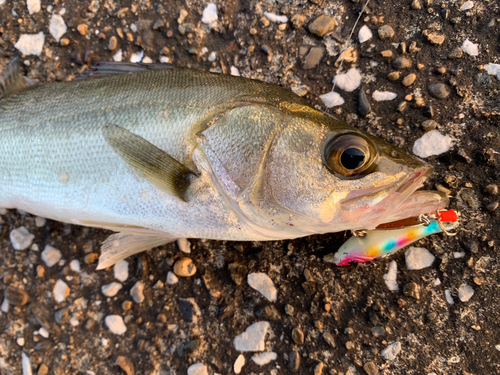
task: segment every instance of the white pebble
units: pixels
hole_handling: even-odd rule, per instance
[[[80,273],[81,270],[80,263],[79,261],[75,259],[76,260],[72,260],[69,265],[71,270],[75,272]]]
[[[7,0],[0,0],[0,6],[3,5],[6,1]]]
[[[263,351],[265,348],[265,339],[267,334],[270,327],[270,323],[266,321],[261,321],[252,324],[244,332],[237,336],[234,340],[234,346],[237,351]]]
[[[397,265],[396,261],[391,261],[388,267],[388,271],[383,277],[386,285],[390,291],[398,291],[399,287],[397,281]]]
[[[105,317],[105,324],[106,326],[113,334],[120,335],[124,334],[127,330],[126,325],[125,325],[122,317],[118,315],[110,315]]]
[[[32,367],[30,359],[25,353],[23,350],[22,355],[22,365],[23,375],[32,375]]]
[[[173,272],[169,271],[167,275],[167,280],[166,280],[169,285],[172,285],[177,283],[178,282],[178,278]]]
[[[264,273],[250,273],[247,277],[247,281],[250,286],[251,287],[259,292],[267,298],[270,302],[276,301],[277,297],[277,291],[272,280]]]
[[[455,259],[462,258],[465,256],[465,252],[453,252],[453,256]]]
[[[129,275],[128,271],[128,267],[129,263],[125,260],[120,260],[115,264],[113,269],[114,271],[114,278],[122,282],[126,281]]]
[[[472,9],[474,5],[473,1],[469,1],[471,0],[467,1],[460,7],[460,11],[464,11],[467,10]]]
[[[145,297],[143,293],[145,284],[141,281],[137,281],[131,289],[130,292],[131,297],[133,298],[134,302],[138,303],[142,303],[144,301]]]
[[[56,14],[52,15],[50,20],[49,31],[50,33],[57,42],[59,42],[61,37],[65,34],[67,30],[67,26],[66,25],[63,18],[59,15]]]
[[[135,33],[137,32],[137,25],[133,23],[130,25],[130,27],[131,31]]]
[[[211,52],[209,55],[208,59],[211,63],[212,62],[216,61],[217,56],[215,52]]]
[[[446,291],[445,289],[445,295],[446,301],[447,301],[449,305],[454,305],[454,301],[452,295],[451,296],[451,291],[447,289]]]
[[[133,53],[130,58],[130,62],[135,63],[141,62],[141,59],[142,61],[144,55],[144,51],[143,50],[139,51],[141,52]]]
[[[413,147],[413,153],[418,156],[424,158],[435,155],[439,155],[446,152],[451,148],[452,144],[452,140],[448,135],[443,136],[438,130],[431,130],[423,135],[423,136],[416,141]]]
[[[427,267],[431,266],[435,259],[434,255],[425,248],[419,247],[415,247],[411,246],[405,253],[406,266],[408,270],[420,270]]]
[[[331,92],[324,94],[319,97],[323,102],[327,108],[330,108],[344,104],[344,100],[339,93],[332,91]]]
[[[42,217],[38,217],[38,215],[35,219],[35,225],[38,227],[43,227],[46,223],[46,218]]]
[[[470,299],[474,294],[474,289],[470,286],[467,284],[464,283],[460,285],[458,292],[458,296],[460,300],[460,301],[465,302],[469,301]]]
[[[143,64],[144,63],[148,63],[147,64],[153,63],[153,61],[150,57],[146,56],[142,59]]]
[[[382,349],[381,355],[387,360],[395,360],[397,356],[400,352],[401,350],[401,346],[400,342],[396,341],[387,346],[383,351]]]
[[[79,325],[79,321],[74,317],[71,317],[69,322],[71,326],[75,327]]]
[[[2,207],[1,209],[0,207],[0,215],[3,215],[7,214],[8,210],[7,209]]]
[[[397,96],[397,94],[393,92],[387,91],[381,91],[375,90],[372,94],[373,99],[376,101],[389,101],[395,99]]]
[[[498,80],[500,80],[500,64],[496,64],[491,63],[484,65],[484,69],[486,70],[489,75],[495,75]]]
[[[63,302],[69,294],[70,290],[68,286],[65,282],[60,279],[56,282],[56,283],[53,290],[53,296],[56,302],[59,303]]]
[[[1,311],[5,313],[8,313],[9,311],[9,306],[10,306],[8,301],[5,297],[1,305],[0,310]]]
[[[28,11],[30,15],[39,12],[41,9],[41,4],[40,0],[27,0],[27,5]]]
[[[359,71],[355,68],[351,68],[348,72],[344,74],[336,75],[333,80],[333,83],[341,89],[348,92],[352,92],[360,86],[362,77]]]
[[[500,351],[500,344],[496,344],[498,345],[495,345],[495,349],[499,351]]]
[[[102,293],[106,296],[109,297],[114,297],[122,288],[122,284],[116,282],[112,282],[112,283],[105,285],[104,284],[101,288]]]
[[[471,56],[475,56],[479,55],[479,49],[478,44],[475,44],[473,43],[467,39],[463,44],[461,48],[462,48],[463,51]]]
[[[434,286],[438,286],[441,285],[441,280],[438,278],[436,278],[434,282]]]
[[[367,25],[364,25],[359,31],[358,36],[360,44],[361,43],[363,43],[369,40],[373,37],[372,31],[370,29]]]
[[[49,333],[47,329],[43,327],[41,327],[38,331],[39,335],[40,335],[45,338],[48,338],[49,337]]]
[[[189,241],[187,239],[183,238],[184,239],[179,239],[177,240],[177,244],[180,250],[185,253],[191,253],[191,245]]]
[[[10,239],[12,245],[15,250],[24,250],[28,248],[31,244],[35,236],[28,231],[24,226],[20,227],[12,230],[9,235]]]
[[[252,357],[252,361],[258,365],[262,366],[267,364],[277,359],[277,353],[273,352],[266,352],[262,353]]]
[[[123,53],[122,49],[119,49],[113,56],[113,61],[117,62],[121,62],[123,58]]]
[[[62,253],[57,249],[47,244],[41,254],[42,259],[49,268],[53,266],[58,263],[61,259],[62,257]]]
[[[19,39],[15,45],[15,48],[19,50],[22,54],[27,55],[35,55],[40,56],[42,52],[44,43],[45,37],[43,32],[40,32],[36,34],[21,34]]]
[[[24,337],[18,337],[16,341],[17,344],[22,347],[25,345],[25,341]]]
[[[208,375],[208,370],[207,366],[202,363],[197,363],[192,365],[188,368],[187,373],[189,375]]]
[[[203,11],[202,18],[202,22],[206,24],[211,25],[215,23],[217,21],[218,17],[217,12],[217,8],[216,4],[212,3],[209,3]]]
[[[244,354],[240,354],[234,363],[233,367],[235,374],[239,374],[245,363],[245,357],[242,355]]]
[[[230,74],[233,76],[241,76],[241,75],[238,68],[234,66],[231,66],[230,69]]]
[[[287,23],[289,18],[283,15],[280,16],[270,12],[264,12],[264,16],[270,21],[272,22],[283,23]]]

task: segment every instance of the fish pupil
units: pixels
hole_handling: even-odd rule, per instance
[[[352,148],[348,148],[342,152],[340,159],[342,166],[348,170],[354,170],[360,168],[364,164],[366,157],[364,152],[360,149],[351,147]]]

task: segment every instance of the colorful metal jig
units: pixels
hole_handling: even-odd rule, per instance
[[[396,229],[379,229],[353,232],[354,236],[347,240],[334,255],[332,260],[331,253],[325,257],[325,261],[333,261],[336,265],[341,266],[347,265],[351,262],[356,262],[363,263],[387,256],[416,241],[432,234],[443,232],[448,235],[452,236],[457,233],[450,232],[456,228],[458,219],[456,212],[452,210],[446,211],[438,211],[434,214],[425,214],[415,218],[414,222],[420,223],[415,225],[400,227]]]

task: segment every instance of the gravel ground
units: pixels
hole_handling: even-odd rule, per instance
[[[499,222],[500,146],[500,75],[488,75],[487,64],[500,64],[500,8],[498,0],[470,1],[404,0],[371,0],[351,36],[350,32],[365,3],[347,0],[317,0],[219,1],[215,8],[204,1],[62,0],[55,2],[0,0],[0,68],[19,55],[28,76],[42,82],[70,79],[94,62],[110,60],[168,62],[178,66],[235,74],[278,84],[306,97],[314,105],[411,152],[415,141],[434,128],[454,141],[451,149],[426,159],[435,166],[435,173],[426,186],[450,192],[451,206],[462,214],[458,236],[435,235],[416,244],[429,250],[431,264],[420,270],[409,270],[404,251],[373,264],[338,267],[323,261],[323,256],[337,250],[349,234],[337,233],[289,241],[244,243],[196,240],[181,244],[187,255],[174,243],[127,259],[116,269],[95,271],[100,245],[110,232],[62,224],[15,211],[2,212],[0,280],[0,374],[232,374],[241,369],[241,374],[500,374],[500,303]],[[358,68],[371,109],[365,117],[358,103],[359,90],[335,89],[346,103],[328,109],[319,96],[331,92],[334,75]],[[20,34],[38,34],[45,37],[38,55],[21,55]],[[30,233],[26,250],[14,251],[11,233],[22,226]],[[372,97],[375,91],[396,93],[397,98],[379,102]],[[177,278],[173,271],[181,274],[175,263],[185,257],[183,271],[194,276]],[[390,291],[384,277],[389,269],[398,276]],[[249,286],[261,283],[266,290],[262,293]],[[373,36],[360,44],[360,29],[363,37]]]

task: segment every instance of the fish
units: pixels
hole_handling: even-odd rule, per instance
[[[71,224],[101,228],[114,231],[102,244],[98,269],[106,268],[129,256],[181,238],[198,238],[239,241],[263,241],[289,239],[348,230],[371,230],[382,224],[434,211],[448,206],[448,198],[442,192],[418,190],[434,169],[429,164],[393,145],[315,108],[304,99],[281,87],[256,80],[158,64],[100,63],[72,81],[35,84],[24,77],[14,60],[0,77],[0,207],[22,210],[31,214]]]

